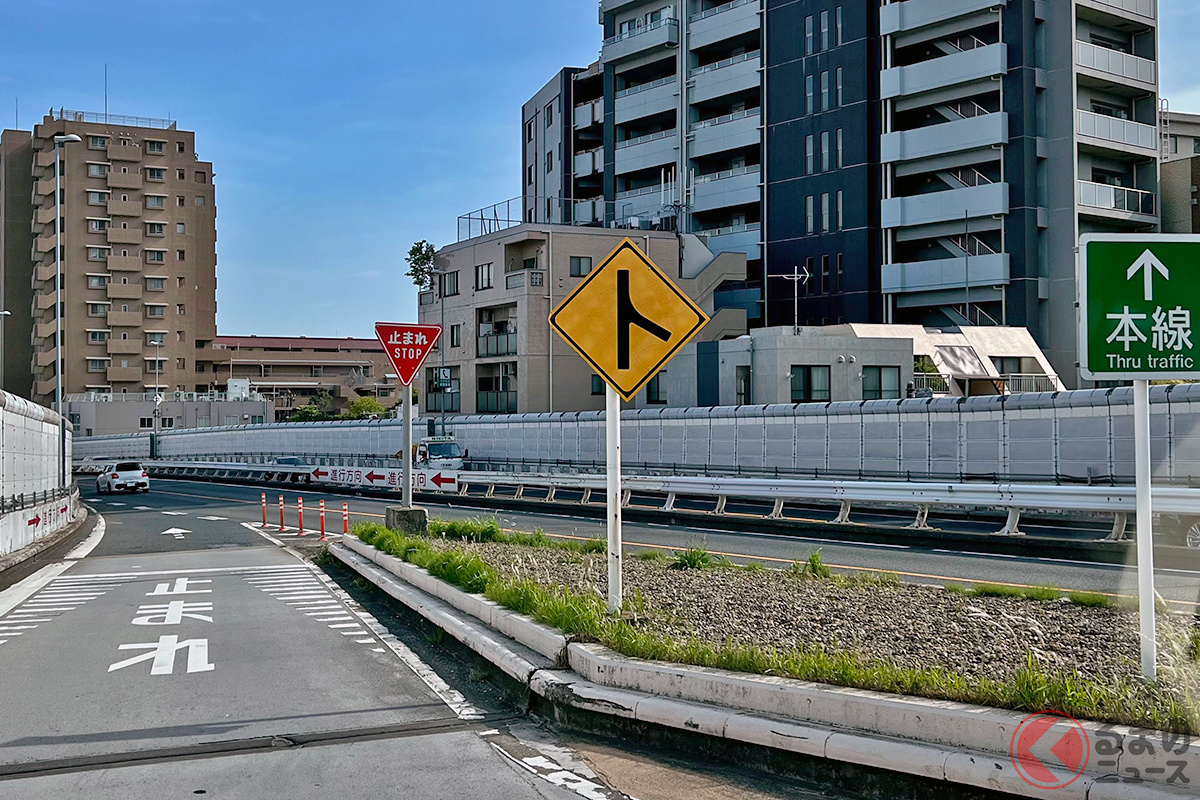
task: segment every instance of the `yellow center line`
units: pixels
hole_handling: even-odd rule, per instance
[[[1045,587],[1025,584],[987,581],[951,576],[835,564],[827,564],[830,568],[855,572],[879,574],[893,574],[903,577],[971,584],[987,584],[1019,589],[1036,589]],[[713,555],[791,565],[796,560],[768,556],[720,551],[708,551]],[[255,505],[261,505],[261,499],[257,501],[166,491],[156,493],[199,499],[216,500]],[[647,543],[625,540],[624,547],[634,547],[682,552],[690,548],[670,545]],[[564,534],[544,533],[549,538],[586,542],[597,538]],[[1086,593],[1117,599],[1137,599],[1133,596],[1107,592],[1090,592]],[[384,519],[386,515],[350,510],[351,516]],[[1198,607],[1200,603],[1188,601],[1165,600],[1169,604],[1190,608]],[[505,533],[525,533],[529,532],[505,528]]]

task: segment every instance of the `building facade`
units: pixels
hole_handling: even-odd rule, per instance
[[[156,394],[91,393],[67,395],[65,401],[67,415],[77,438],[148,432],[259,424],[276,421],[271,400],[252,392],[243,394],[173,392],[162,395],[163,403],[156,403]]]
[[[192,391],[197,352],[208,348],[216,334],[216,217],[213,164],[197,159],[194,133],[180,130],[174,121],[60,110],[47,115],[32,132],[4,131],[5,180],[0,225],[6,232],[3,250],[5,301],[15,318],[29,312],[29,326],[14,325],[6,344],[5,370],[12,378],[12,387],[44,405],[52,405],[60,369],[64,393],[97,392],[138,394],[150,391]],[[61,230],[56,241],[54,136],[77,135],[82,141],[63,144],[59,166]],[[55,280],[62,262],[61,307],[56,309]],[[56,318],[61,313],[62,341],[56,341]],[[17,175],[23,165],[29,174]]]
[[[745,280],[746,260],[742,253],[713,254],[698,237],[659,231],[640,231],[534,224],[524,224],[445,247],[437,253],[435,286],[419,294],[419,323],[444,325],[443,337],[426,362],[419,398],[423,413],[494,414],[593,410],[605,407],[604,385],[587,364],[549,327],[549,313],[628,236],[712,318],[699,337],[710,340],[742,335],[747,331],[746,311],[741,308],[715,308],[715,289],[731,281]],[[661,390],[662,381],[654,379],[642,394],[653,399]],[[438,386],[436,369],[449,369],[449,386]]]
[[[1159,151],[1193,143],[1181,126],[1162,125],[1158,91],[1157,0],[960,0],[886,0],[877,4],[814,0],[601,0],[604,42],[599,61],[588,68],[563,70],[523,109],[525,221],[568,220],[577,225],[673,228],[708,236],[709,248],[747,253],[749,283],[727,286],[727,302],[746,302],[753,326],[888,322],[940,326],[1005,325],[1028,327],[1069,386],[1078,385],[1074,315],[1077,242],[1083,233],[1158,231]]]

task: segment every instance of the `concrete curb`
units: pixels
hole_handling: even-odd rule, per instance
[[[330,547],[330,553],[509,674],[554,704],[785,751],[1022,796],[1052,800],[1175,800],[1196,795],[1161,783],[1101,782],[1107,776],[1126,774],[1131,767],[1146,777],[1148,767],[1167,767],[1161,747],[1136,755],[1125,744],[1145,736],[1160,745],[1163,734],[1083,722],[1092,744],[1087,769],[1069,787],[1039,790],[1018,775],[1009,753],[1013,734],[1027,714],[975,706],[630,658],[595,644],[570,643],[556,655],[530,656],[531,648],[508,633],[500,637],[487,620],[496,616],[514,633],[551,651],[562,635],[478,596],[460,591],[424,571],[381,552],[352,536]],[[1183,756],[1169,756],[1172,762],[1186,761],[1186,776],[1200,775],[1200,750],[1191,747]],[[1096,732],[1103,729],[1108,756],[1096,753]],[[451,608],[475,618],[463,621]],[[1168,766],[1162,780],[1177,771]]]
[[[79,495],[75,494],[70,500],[75,507],[72,521],[61,530],[52,534],[47,535],[27,546],[0,558],[0,573],[19,565],[56,546],[78,532],[85,524],[94,510],[82,503]]]

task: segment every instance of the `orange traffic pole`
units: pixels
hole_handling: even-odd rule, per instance
[[[320,541],[326,541],[326,529],[325,524],[326,520],[325,511],[325,502],[323,498],[319,502],[320,524]]]
[[[285,532],[284,511],[284,497],[281,493],[279,496],[279,512],[280,516],[279,531],[281,533]]]
[[[303,497],[298,497],[298,535],[302,537],[305,535],[304,524],[304,512]]]
[[[265,528],[267,527],[267,504],[265,492],[261,494],[262,523],[262,527]]]
[[[348,503],[343,502],[343,520],[344,534],[349,535],[350,531],[349,520]]]

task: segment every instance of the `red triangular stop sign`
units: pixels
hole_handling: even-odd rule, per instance
[[[395,369],[401,383],[406,386],[410,385],[427,357],[441,336],[442,330],[441,326],[403,323],[386,323],[380,322],[375,325],[376,334]]]

